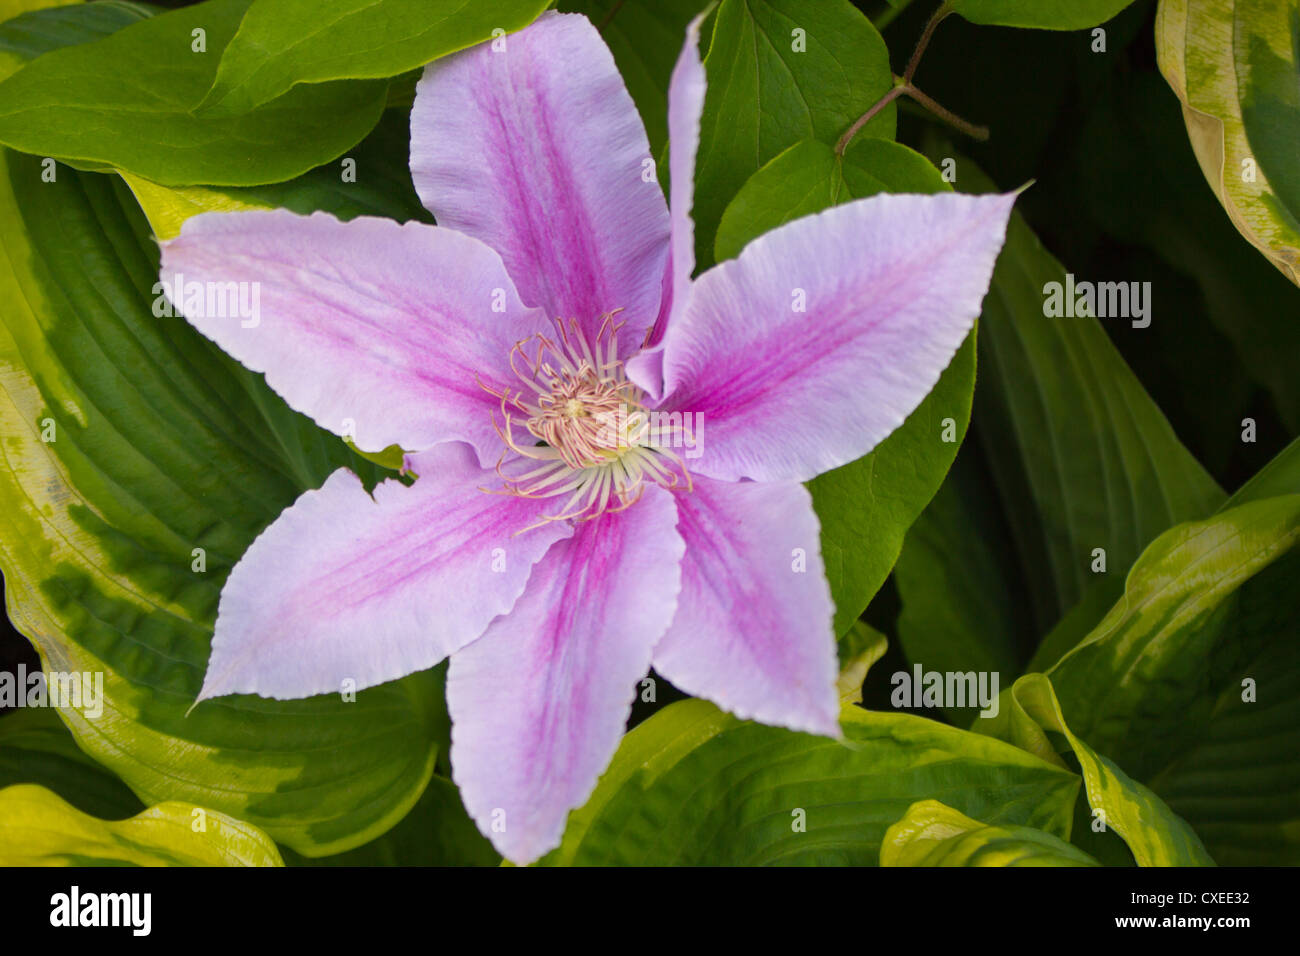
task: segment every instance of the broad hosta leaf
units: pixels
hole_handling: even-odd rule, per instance
[[[302,857],[290,850],[284,850],[286,866],[498,866],[502,860],[466,813],[454,783],[444,777],[435,775],[417,804],[403,820],[386,833],[365,845],[341,854],[314,859]]]
[[[1031,599],[1029,631],[1044,635],[1069,611],[1074,615],[1068,634],[1044,645],[1045,667],[1089,630],[1121,593],[1124,573],[1146,543],[1176,522],[1205,516],[1223,500],[1222,491],[1182,444],[1094,318],[1050,318],[1044,315],[1045,288],[1049,282],[1065,283],[1066,271],[1042,246],[1018,214],[1014,212],[980,320],[980,397],[975,410],[978,429],[1014,539],[1021,574]],[[905,610],[899,621],[899,640],[911,658],[930,667],[947,658],[955,671],[1011,668],[1015,642],[1006,627],[1024,626],[1012,616],[1002,564],[970,572],[964,562],[988,560],[975,553],[986,549],[994,530],[971,542],[971,526],[991,520],[987,511],[967,516],[966,501],[947,500],[925,515],[914,546],[904,548],[897,581]],[[993,186],[972,163],[960,161],[961,181],[985,192]],[[1092,573],[1093,550],[1106,550],[1106,574]],[[957,622],[971,644],[959,643],[942,622]],[[1003,610],[990,616],[988,601],[996,601]],[[962,586],[938,587],[941,580],[962,581]]]
[[[49,670],[104,672],[106,708],[97,721],[69,708],[62,713],[80,746],[129,784],[146,803],[178,799],[243,818],[304,853],[319,854],[355,847],[385,831],[414,804],[430,776],[443,725],[437,676],[427,673],[362,692],[352,704],[334,696],[284,702],[239,696],[207,702],[186,717],[202,682],[220,585],[248,544],[296,496],[344,463],[373,478],[373,468],[348,453],[340,441],[289,410],[261,379],[237,366],[180,319],[156,318],[151,311],[158,253],[130,194],[118,179],[58,167],[56,183],[42,182],[38,160],[9,154],[0,166],[0,295],[9,305],[0,317],[0,414],[4,438],[0,470],[0,557],[10,618],[35,644]]]
[[[842,634],[860,614],[887,577],[901,549],[906,530],[937,491],[963,439],[969,419],[975,376],[975,336],[972,332],[930,394],[905,422],[869,455],[817,478],[809,484],[821,525],[822,553],[836,606],[835,631]],[[848,161],[837,156],[831,146],[808,140],[787,149],[752,176],[729,205],[717,230],[717,260],[735,257],[746,242],[782,224],[837,204],[883,192],[933,193],[948,188],[935,168],[922,156],[892,141],[867,138],[852,147]]]
[[[708,87],[702,120],[693,214],[696,225],[697,264],[701,270],[713,262],[714,235],[726,206],[754,172],[789,147],[808,138],[833,145],[848,127],[894,85],[886,45],[871,23],[846,0],[824,0],[813,5],[800,0],[723,0],[714,18],[715,26],[705,63]],[[892,103],[858,134],[893,139],[895,116]]]
[[[614,56],[616,63],[646,127],[652,155],[660,156],[667,141],[667,89],[670,76],[685,38],[686,28],[692,18],[706,6],[708,0],[562,0],[556,6],[560,11],[582,13],[600,28],[601,34]]]
[[[562,846],[542,860],[543,864],[877,865],[886,830],[919,799],[938,798],[979,819],[1034,827],[1067,838],[1079,777],[1008,744],[910,715],[870,712],[848,705],[842,712],[843,742],[737,720],[702,700],[673,703],[630,732],[586,805],[571,814]]]
[[[978,729],[1012,741],[1046,760],[1055,759],[1055,751],[1045,732],[1049,730],[1064,736],[1080,765],[1090,806],[1099,821],[1123,837],[1139,866],[1198,866],[1214,864],[1195,832],[1147,787],[1131,778],[1111,760],[1091,749],[1066,723],[1050,679],[1042,674],[1029,674],[1017,680],[1004,699],[1006,705],[997,718],[979,724]]]
[[[1096,859],[1046,831],[1020,826],[989,826],[935,800],[924,800],[910,807],[904,817],[887,830],[881,850],[880,866],[964,867],[1081,866],[1098,866]]]
[[[1300,494],[1300,439],[1296,439],[1239,489],[1232,496],[1220,509],[1223,510],[1253,501],[1284,495]]]
[[[1300,771],[1294,756],[1300,749],[1300,594],[1294,584],[1300,574],[1300,494],[1251,500],[1205,520],[1179,525],[1155,540],[1131,570],[1125,595],[1093,632],[1048,672],[1073,730],[1152,788],[1201,835],[1214,858],[1227,865],[1294,864],[1300,861]]]
[[[212,184],[249,185],[283,181],[342,154],[374,127],[385,104],[387,80],[303,85],[257,109],[233,117],[198,116],[193,111],[214,81],[221,52],[233,35],[250,0],[211,0],[140,21],[98,40],[56,50],[32,61],[0,83],[0,144],[85,166],[118,168],[166,185]],[[194,52],[195,30],[203,31],[205,52]]]
[[[862,685],[871,666],[887,652],[888,641],[885,635],[860,620],[855,622],[838,642],[837,649],[840,667],[838,686],[843,704],[859,704],[862,699]]]
[[[127,0],[99,0],[93,3],[82,3],[77,0],[71,0],[66,6],[39,5],[45,9],[34,9],[15,15],[7,11],[8,4],[0,4],[0,54],[11,54],[25,61],[54,48],[88,42],[101,38],[153,14],[157,8]]]
[[[173,801],[156,805],[126,820],[109,822],[84,814],[44,787],[20,784],[0,790],[0,866],[279,866],[283,864],[273,842],[255,827],[220,813]]]
[[[241,115],[267,104],[299,84],[316,84],[331,80],[393,77],[448,54],[492,38],[494,29],[510,33],[531,23],[549,4],[548,0],[494,0],[489,4],[450,0],[336,0],[324,6],[317,0],[253,0],[223,54],[211,90],[197,109],[205,115]]]
[[[1276,0],[1161,0],[1156,25],[1156,44],[1161,71],[1183,105],[1188,134],[1206,178],[1240,233],[1292,280],[1300,285],[1300,152],[1297,148],[1300,125],[1299,60],[1300,10],[1295,3]]]
[[[1134,0],[951,0],[950,5],[954,11],[966,19],[978,24],[1059,30],[1072,30],[1093,27],[1111,19]]]
[[[1027,626],[1015,588],[1014,556],[1006,529],[1000,526],[996,492],[983,481],[968,455],[978,450],[972,445],[958,458],[946,481],[909,530],[893,574],[903,604],[896,624],[899,642],[908,661],[930,671],[998,673],[1006,684],[1022,668],[1016,637]],[[958,726],[968,726],[977,709],[946,709],[947,714]]]
[[[126,785],[80,750],[53,708],[24,708],[0,718],[0,788],[18,784],[36,784],[53,791],[80,810],[93,816],[115,819],[130,817],[145,808]]]
[[[1047,284],[1066,282],[1066,271],[1042,246],[1017,213],[1013,215],[980,323],[981,400],[976,409],[980,435],[1010,519],[1034,602],[1034,614],[1039,634],[1051,627],[1094,586],[1107,592],[1100,606],[1108,606],[1121,592],[1124,572],[1146,544],[1175,523],[1207,515],[1224,500],[1223,492],[1180,442],[1168,422],[1113,346],[1097,318],[1053,318],[1043,314]],[[970,163],[962,163],[963,182],[987,182]],[[1093,572],[1094,551],[1105,549],[1106,574]]]

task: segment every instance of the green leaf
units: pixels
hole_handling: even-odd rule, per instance
[[[27,152],[84,166],[119,168],[164,185],[250,185],[283,181],[342,154],[374,127],[384,107],[387,85],[385,80],[307,84],[247,113],[226,117],[197,116],[194,111],[214,81],[221,51],[232,38],[250,0],[211,0],[137,22],[96,41],[57,49],[33,60],[0,83],[0,143]],[[194,30],[204,30],[205,52],[194,52]],[[123,63],[136,65],[129,82],[122,75]]]
[[[1049,761],[1055,758],[1055,750],[1045,731],[1052,731],[1064,736],[1080,765],[1090,806],[1096,819],[1123,837],[1139,866],[1201,866],[1214,864],[1195,832],[1152,791],[1123,772],[1113,761],[1095,752],[1067,726],[1050,678],[1042,674],[1028,674],[1016,681],[1004,699],[1007,704],[997,718],[979,722],[978,730],[1004,738]]]
[[[1181,387],[1199,392],[1208,408],[1195,415],[1199,423],[1227,447],[1240,446],[1239,433],[1215,422],[1215,412],[1238,426],[1243,415],[1232,415],[1232,367],[1220,345],[1195,332],[1195,312],[1202,311],[1229,340],[1252,378],[1270,390],[1279,415],[1292,434],[1300,433],[1300,322],[1300,288],[1243,239],[1209,188],[1188,138],[1183,109],[1158,73],[1125,72],[1114,78],[1115,92],[1101,99],[1079,134],[1080,141],[1094,144],[1064,174],[1087,199],[1085,207],[1098,227],[1128,243],[1144,245],[1186,276],[1202,300],[1181,305],[1173,282],[1156,280],[1161,314],[1178,316],[1178,321],[1164,323],[1168,337],[1150,350],[1172,352],[1182,341],[1188,358],[1173,364],[1185,373]],[[1214,391],[1202,388],[1207,375],[1221,384]]]
[[[1300,285],[1300,169],[1297,165],[1297,130],[1300,126],[1300,9],[1293,3],[1280,3],[1275,0],[1162,0],[1155,27],[1159,68],[1182,104],[1189,137],[1205,177],[1239,232],[1294,282]]]
[[[69,5],[28,11],[0,22],[0,55],[9,54],[24,62],[52,49],[89,42],[104,37],[126,26],[153,15],[158,8],[126,0],[98,0],[92,3],[73,2]]]
[[[294,866],[499,866],[502,860],[466,813],[455,785],[445,777],[435,775],[417,804],[403,820],[386,833],[367,844],[344,853],[315,859],[303,857],[289,849],[284,851],[286,865]]]
[[[186,717],[202,683],[221,584],[252,539],[301,493],[344,464],[373,481],[377,472],[272,394],[261,378],[241,368],[183,321],[151,314],[159,255],[133,199],[119,179],[58,168],[57,182],[43,182],[37,159],[8,154],[0,164],[0,295],[10,305],[0,316],[0,415],[4,436],[0,476],[0,557],[10,618],[35,645],[48,669],[104,672],[105,708],[98,720],[70,708],[61,712],[81,748],[124,780],[147,804],[177,799],[246,819],[304,854],[336,852],[367,842],[391,826],[416,802],[431,774],[445,726],[438,675],[430,672],[364,691],[351,704],[333,696],[283,702],[242,695],[209,701]]]
[[[976,24],[1057,30],[1074,30],[1094,27],[1109,20],[1134,1],[1132,0],[949,0],[949,6],[962,17]]]
[[[1021,826],[989,826],[935,800],[923,800],[910,807],[902,819],[890,827],[885,836],[881,851],[880,866],[964,867],[979,866],[1008,867],[1035,866],[1098,866],[1097,860],[1072,845],[1045,831]]]
[[[416,196],[409,172],[409,125],[406,113],[389,110],[367,137],[348,152],[348,158],[356,162],[356,182],[343,182],[338,166],[321,166],[285,183],[248,187],[165,187],[129,173],[123,174],[158,238],[167,239],[177,236],[186,218],[208,211],[235,212],[268,208],[286,208],[304,215],[321,209],[344,221],[363,214],[381,216],[403,222],[411,220],[434,221]],[[400,454],[393,465],[385,458],[385,467],[400,467]]]
[[[117,819],[129,817],[145,808],[126,785],[80,750],[53,708],[23,708],[4,715],[0,722],[0,788],[21,784],[36,784],[53,791],[80,810],[93,816]]]
[[[699,269],[713,263],[714,236],[725,208],[750,176],[789,147],[807,138],[830,144],[894,85],[886,46],[872,24],[846,0],[827,0],[813,5],[800,0],[723,0],[717,11],[712,39],[705,61],[708,86],[702,119],[693,208]],[[891,103],[857,135],[893,139],[895,111]]]
[[[869,670],[886,652],[888,643],[885,635],[859,620],[855,622],[838,642],[837,650],[840,666],[838,685],[842,704],[859,704],[862,699],[862,686]]]
[[[548,7],[548,0],[495,0],[490,4],[468,3],[463,0],[337,0],[323,7],[318,0],[253,0],[221,57],[210,92],[195,109],[204,116],[239,116],[263,107],[300,84],[317,84],[334,80],[387,78],[418,68],[435,59],[492,38],[494,30],[517,31],[530,23]]]
[[[562,845],[542,860],[545,865],[612,865],[877,865],[886,830],[917,800],[935,796],[978,819],[1032,826],[1068,838],[1079,780],[1076,775],[1010,745],[911,715],[869,712],[849,705],[841,712],[842,742],[737,720],[705,701],[688,699],[661,710],[628,734],[588,803],[571,814]]]
[[[1019,215],[1014,212],[981,319],[980,360],[983,385],[977,415],[980,437],[1008,511],[1022,559],[1040,633],[1056,623],[1101,578],[1112,602],[1122,589],[1122,574],[1148,543],[1171,525],[1210,513],[1225,497],[1214,481],[1186,449],[1094,317],[1056,318],[1044,315],[1049,283],[1066,283],[1066,271],[1043,247]],[[990,184],[970,163],[963,164],[963,181]],[[1094,549],[1105,550],[1106,572],[1093,572]]]
[[[1300,439],[1296,439],[1235,492],[1229,500],[1221,507],[1221,511],[1249,502],[1282,495],[1300,494]]]
[[[1048,672],[1073,730],[1145,782],[1197,830],[1216,859],[1227,865],[1295,864],[1300,861],[1300,776],[1294,757],[1300,750],[1300,594],[1294,584],[1300,572],[1300,494],[1252,500],[1207,519],[1174,527],[1151,544],[1130,572],[1125,594],[1093,632]]]
[[[908,661],[930,671],[962,673],[970,671],[1012,675],[1020,672],[1022,662],[1015,638],[1024,627],[1026,616],[1015,599],[1014,560],[1007,532],[997,524],[995,493],[981,478],[966,455],[959,456],[943,486],[909,530],[893,574],[902,604],[896,627],[899,642]],[[968,726],[979,706],[967,709],[945,708],[945,713],[957,726]]]
[[[20,784],[0,790],[0,866],[281,866],[281,859],[272,841],[255,827],[221,813],[171,801],[154,806],[125,821],[109,822],[84,814],[44,787]],[[200,819],[204,828],[195,831]]]
[[[821,524],[821,549],[836,608],[835,630],[842,635],[857,618],[887,577],[899,554],[906,531],[940,486],[966,431],[974,389],[976,336],[972,332],[932,391],[902,425],[866,457],[815,478],[809,485]],[[838,156],[830,146],[811,140],[798,143],[774,158],[748,180],[727,208],[718,227],[716,255],[719,261],[736,256],[746,242],[784,223],[838,204],[885,191],[933,193],[949,188],[926,158],[892,141],[867,138],[853,145],[848,160]]]

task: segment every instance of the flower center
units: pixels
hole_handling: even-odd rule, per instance
[[[500,400],[504,424],[493,423],[506,446],[496,470],[506,483],[506,493],[527,497],[569,496],[567,501],[546,520],[591,519],[606,511],[623,509],[638,501],[647,480],[668,488],[690,487],[690,476],[681,460],[650,429],[643,391],[627,378],[619,354],[618,333],[624,324],[605,314],[595,336],[588,338],[575,319],[555,321],[555,338],[539,334],[516,344],[510,354],[510,366],[524,387],[512,391],[480,385]],[[507,463],[509,451],[518,457]],[[528,443],[526,434],[538,440]]]

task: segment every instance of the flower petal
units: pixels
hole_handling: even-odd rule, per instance
[[[603,40],[588,20],[580,15],[546,14],[525,30],[430,63],[419,84],[412,113],[411,168],[417,192],[440,223],[476,236],[500,252],[526,303],[544,308],[551,318],[576,318],[594,333],[599,315],[620,308],[628,326],[627,340],[639,342],[657,315],[668,247],[668,213],[655,175],[643,125]]]
[[[641,373],[654,386],[648,390],[653,398],[658,398],[662,389],[662,350],[659,345],[673,315],[683,307],[688,295],[695,266],[694,235],[692,213],[695,166],[700,136],[700,125],[706,89],[706,76],[699,53],[700,28],[707,14],[702,12],[688,24],[686,40],[672,73],[668,93],[668,120],[670,167],[670,215],[671,229],[669,265],[659,317],[648,342],[651,346],[631,361],[643,369]]]
[[[580,524],[573,537],[557,545],[534,570],[525,593],[508,616],[494,622],[482,638],[452,656],[446,696],[452,720],[451,768],[469,813],[502,854],[518,864],[533,861],[559,843],[569,810],[585,802],[619,744],[635,693],[635,682],[649,670],[652,648],[672,619],[679,582],[683,543],[674,528],[675,512],[672,494],[651,485],[637,504]]]
[[[850,203],[784,225],[750,243],[737,259],[720,264],[697,279],[687,304],[666,331],[664,359],[665,409],[693,413],[703,425],[704,450],[691,469],[715,478],[804,481],[863,456],[900,425],[933,387],[979,314],[1015,196],[942,195],[883,195]]]
[[[350,678],[358,690],[428,668],[481,635],[495,616],[508,612],[522,592],[532,567],[554,542],[572,533],[567,522],[551,522],[519,534],[542,519],[550,502],[486,493],[478,489],[494,475],[479,468],[468,445],[448,442],[413,458],[420,477],[412,487],[392,479],[375,486],[373,501],[357,477],[345,469],[336,470],[319,490],[306,492],[255,540],[230,574],[221,594],[211,656],[199,700],[231,693],[251,693],[283,699],[336,691]]]
[[[710,700],[741,717],[812,733],[839,736],[836,647],[832,627],[834,609],[821,561],[818,523],[808,491],[798,483],[728,483],[697,477],[692,491],[677,494],[678,528],[688,548],[682,566],[682,586],[673,623],[654,651],[654,668],[683,691]]]
[[[187,220],[179,237],[163,244],[161,277],[178,308],[194,326],[252,371],[266,372],[268,383],[292,406],[334,433],[350,435],[363,451],[380,451],[393,444],[415,451],[453,438],[473,443],[484,464],[495,461],[502,447],[491,420],[500,403],[477,384],[513,385],[508,356],[516,341],[551,327],[541,312],[523,308],[498,256],[481,242],[446,228],[365,217],[344,223],[322,212],[304,217],[282,210],[203,215]],[[187,307],[185,290],[197,288],[205,295],[231,282],[246,284],[258,314],[248,320],[216,309]]]

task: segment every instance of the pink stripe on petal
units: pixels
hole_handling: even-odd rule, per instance
[[[624,341],[638,343],[657,315],[668,247],[669,224],[665,201],[656,179],[644,127],[603,40],[586,17],[551,13],[516,34],[463,51],[430,64],[418,86],[412,114],[411,168],[417,192],[439,222],[480,238],[500,252],[526,303],[544,308],[550,317],[576,318],[593,334],[600,314],[620,308],[629,325]]]
[[[669,265],[659,317],[649,341],[651,347],[629,362],[629,376],[657,399],[662,391],[662,351],[657,347],[674,315],[684,306],[691,284],[691,277],[695,267],[695,241],[692,217],[695,166],[699,143],[701,118],[706,90],[706,76],[699,53],[700,28],[707,14],[703,13],[694,18],[688,26],[686,39],[671,76],[668,94],[668,118],[670,169],[670,210],[671,232]]]
[[[654,651],[654,668],[683,691],[708,699],[743,718],[829,736],[839,736],[838,664],[832,622],[834,610],[820,555],[819,526],[808,491],[798,483],[731,483],[696,477],[693,491],[678,493],[678,529],[686,543],[681,590],[673,623]]]
[[[636,690],[635,682],[649,670],[652,648],[672,619],[679,583],[683,543],[674,528],[675,510],[671,493],[650,485],[641,500],[627,509],[578,524],[573,537],[556,545],[534,570],[526,592],[509,615],[494,622],[485,635],[453,656],[448,674],[447,699],[452,721],[451,767],[468,811],[501,853],[516,863],[530,863],[559,843],[569,811],[585,802],[619,744]]]
[[[318,490],[306,492],[255,540],[230,574],[221,594],[211,656],[199,700],[237,692],[284,699],[341,691],[344,680],[361,689],[428,668],[481,635],[493,618],[512,609],[534,565],[553,543],[573,533],[567,522],[553,522],[519,533],[542,520],[552,502],[485,493],[479,486],[499,484],[492,472],[479,468],[468,445],[448,442],[412,458],[420,476],[412,487],[390,479],[375,487],[373,501],[354,474],[340,468]]]
[[[692,413],[703,422],[703,453],[691,470],[719,479],[806,480],[863,456],[900,425],[933,387],[980,312],[1015,196],[883,195],[853,202],[784,225],[750,243],[737,259],[720,264],[697,279],[688,302],[667,331],[664,344],[665,409]]]
[[[163,244],[161,277],[187,320],[249,369],[266,373],[268,383],[294,407],[334,433],[348,435],[365,451],[380,451],[393,443],[414,451],[448,439],[473,443],[484,465],[495,461],[502,448],[491,421],[500,402],[478,385],[515,386],[508,356],[517,340],[551,327],[541,312],[523,308],[498,255],[477,240],[446,228],[367,217],[344,223],[322,212],[304,217],[282,210],[203,215],[187,220],[179,237]],[[248,304],[257,303],[257,316],[209,313],[205,292],[231,282],[247,284]],[[187,308],[185,291],[196,287],[204,294],[205,304],[198,310]]]

